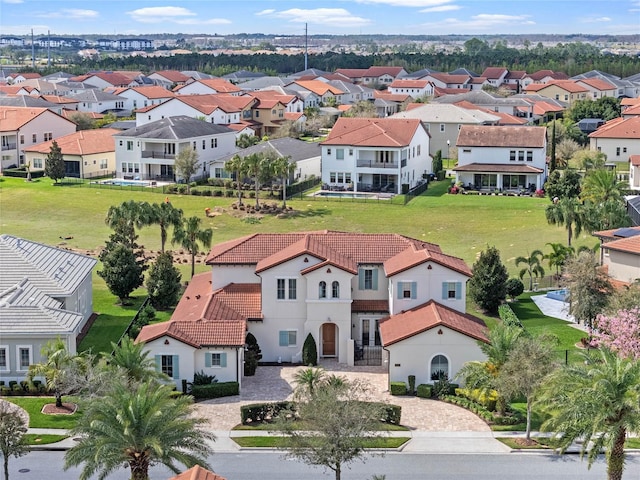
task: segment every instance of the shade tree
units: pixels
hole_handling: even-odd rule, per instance
[[[502,262],[497,248],[493,246],[489,246],[486,250],[482,252],[472,268],[473,274],[468,283],[470,296],[477,305],[484,310],[490,312],[496,312],[498,307],[506,298],[506,283],[508,276],[506,268]]]

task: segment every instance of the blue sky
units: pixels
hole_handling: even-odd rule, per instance
[[[636,34],[640,32],[640,0],[399,0],[269,0],[255,1],[233,0],[0,0],[0,35],[27,35],[32,28],[36,34],[50,32],[58,35],[99,34],[110,35],[114,34],[185,33],[229,34],[234,33],[302,34],[307,21],[310,34],[446,34],[549,33]]]

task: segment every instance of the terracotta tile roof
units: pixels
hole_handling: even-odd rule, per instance
[[[341,75],[345,76],[349,78],[358,78],[363,77],[367,69],[336,69],[335,73]]]
[[[389,75],[395,77],[401,73],[404,67],[384,66],[373,66],[368,68],[363,76],[368,77],[379,77],[383,75]]]
[[[113,135],[120,132],[120,130],[108,128],[98,129],[82,130],[45,142],[25,148],[25,151],[49,154],[53,141],[56,141],[63,155],[75,155],[82,156],[115,151],[115,142]]]
[[[304,112],[285,112],[283,117],[287,120],[296,121],[300,119],[300,118],[304,116]]]
[[[154,72],[155,75],[161,76],[166,79],[174,83],[182,83],[187,82],[190,78],[179,71],[169,70],[158,71]]]
[[[19,73],[11,74],[6,77],[11,78],[16,78],[19,76],[21,76],[26,79],[34,79],[41,78],[41,75],[38,73],[30,72],[28,73]]]
[[[470,82],[468,83],[481,85],[487,82],[487,78],[483,77],[470,77],[469,81]]]
[[[636,166],[640,166],[640,155],[631,155],[629,158],[631,165]]]
[[[38,89],[32,87],[26,86],[20,85],[22,84],[18,84],[16,85],[0,85],[0,92],[7,94],[14,95],[23,90],[27,92],[31,92]]]
[[[565,73],[559,72],[555,72],[551,70],[540,70],[531,74],[527,75],[527,77],[533,79],[531,80],[537,81],[541,80],[546,77],[550,77],[557,80],[565,80],[569,78]]]
[[[180,101],[203,113],[208,115],[219,109],[227,113],[239,112],[257,101],[253,98],[248,96],[235,96],[224,94],[206,94],[204,95],[179,95],[169,101]],[[151,106],[148,110],[159,107],[163,104]],[[143,112],[143,109],[138,110]]]
[[[228,81],[220,78],[214,78],[212,79],[206,79],[196,80],[200,83],[214,89],[219,93],[234,93],[242,91],[240,88]]]
[[[73,121],[72,117],[79,115],[86,116],[92,119],[101,119],[106,115],[95,112],[81,112],[76,110],[72,110],[67,108],[63,108],[62,112],[62,116],[67,119]]]
[[[546,141],[546,127],[516,126],[501,126],[479,125],[462,125],[458,137],[456,144],[459,147],[509,147],[532,148],[544,148]]]
[[[591,234],[594,236],[603,239],[616,240],[622,238],[627,238],[625,237],[616,236],[615,233],[619,231],[621,228],[612,229],[594,232]],[[638,227],[625,227],[626,229],[635,230],[640,232],[640,226]]]
[[[351,309],[352,313],[361,312],[389,312],[389,306],[387,300],[359,300],[356,299],[352,300]]]
[[[253,97],[263,101],[267,99],[274,99],[284,104],[288,104],[296,100],[298,98],[294,95],[283,94],[277,91],[273,90],[265,90],[263,91],[256,91],[246,92],[245,95]]]
[[[246,334],[246,322],[242,321],[221,321],[217,320],[211,321],[206,320],[184,321],[175,321],[171,320],[166,322],[144,326],[136,339],[136,343],[152,341],[163,336],[169,336],[195,348],[200,348],[204,346],[229,346],[236,347],[244,345]]]
[[[420,107],[424,105],[424,103],[415,103],[413,102],[406,105],[405,111],[409,111]]]
[[[505,78],[510,80],[513,79],[523,79],[526,75],[526,71],[509,71]]]
[[[638,255],[640,255],[640,235],[636,235],[631,237],[619,239],[603,243],[601,248],[605,249]]]
[[[58,115],[46,108],[16,107],[12,107],[0,106],[0,132],[8,132],[17,131],[26,124],[38,117],[48,112],[54,115]]]
[[[529,165],[492,164],[478,163],[472,163],[466,165],[454,167],[453,170],[459,172],[491,172],[502,173],[525,174],[538,174],[543,173],[543,170]]]
[[[225,478],[201,467],[197,465],[169,479],[170,480],[226,480]]]
[[[631,106],[640,104],[640,97],[638,98],[625,98],[621,99],[620,105],[623,106]]]
[[[345,93],[343,91],[331,85],[319,80],[309,80],[305,81],[299,81],[293,82],[296,84],[320,96],[330,93],[334,95],[341,95]]]
[[[76,77],[71,78],[70,81],[77,82],[83,82],[92,77],[96,77],[114,86],[126,86],[131,83],[131,79],[127,76],[117,72],[96,72]]]
[[[423,79],[395,79],[389,86],[389,88],[424,88],[430,83],[429,80]]]
[[[408,94],[393,94],[386,91],[382,91],[374,90],[373,95],[374,99],[380,98],[389,101],[399,102],[403,102],[413,98]]]
[[[485,77],[488,79],[496,79],[500,78],[503,74],[507,73],[508,71],[506,68],[502,67],[487,67],[483,72],[480,77]]]
[[[618,118],[607,122],[588,136],[591,138],[615,138],[636,139],[640,139],[640,115],[627,118]]]
[[[341,118],[337,120],[326,140],[321,143],[327,145],[349,145],[379,147],[404,147],[409,145],[418,128],[422,127],[419,119],[371,118]]]
[[[608,82],[602,79],[598,78],[588,78],[584,79],[577,80],[578,83],[582,83],[601,91],[611,90],[615,90],[617,87]]]
[[[623,116],[638,115],[640,115],[640,103],[635,105],[627,108],[622,112]]]
[[[539,91],[552,86],[555,86],[570,93],[584,93],[589,92],[589,89],[580,85],[574,80],[554,80],[544,84],[529,84],[526,88],[525,86],[525,91]]]
[[[480,319],[468,314],[464,314],[431,300],[425,304],[419,306],[381,321],[380,326],[380,333],[383,345],[386,347],[436,327],[444,326],[477,340],[488,343],[486,324]]]
[[[455,88],[451,88],[437,87],[438,86],[434,87],[434,97],[440,97],[446,95],[456,95],[462,93],[464,93],[469,90],[463,90],[461,93],[461,89]]]
[[[39,98],[43,99],[52,103],[61,104],[70,104],[79,103],[79,100],[63,96],[57,95],[40,95]]]
[[[411,246],[385,261],[384,266],[386,276],[389,277],[416,266],[431,261],[457,271],[467,276],[472,277],[472,271],[463,260],[459,258],[450,256],[438,251],[433,251],[424,248],[420,248],[413,243]]]
[[[429,76],[447,84],[463,84],[468,83],[471,78],[469,75],[453,75],[445,73],[433,73],[429,75]]]

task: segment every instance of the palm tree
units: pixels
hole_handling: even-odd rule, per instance
[[[283,196],[283,207],[286,208],[286,186],[289,178],[291,174],[295,171],[296,167],[296,163],[291,163],[289,157],[279,157],[271,163],[271,167],[274,175],[281,179]]]
[[[472,389],[479,389],[487,393],[491,390],[496,390],[498,394],[496,405],[500,414],[504,414],[506,410],[506,398],[496,389],[499,385],[499,375],[503,366],[507,361],[511,352],[519,339],[525,332],[522,328],[510,326],[503,324],[498,324],[488,332],[489,343],[478,342],[480,349],[486,355],[487,360],[483,362],[476,361],[465,363],[456,376],[463,379],[466,387]]]
[[[623,474],[625,457],[624,448],[627,433],[640,433],[640,362],[624,359],[602,346],[596,353],[583,354],[584,362],[578,362],[558,370],[547,378],[537,404],[550,418],[542,424],[543,430],[557,432],[558,445],[562,453],[577,439],[583,440],[581,454],[587,454],[589,468],[604,448],[606,459],[608,480],[620,480]]]
[[[128,247],[133,248],[136,238],[136,229],[140,229],[144,226],[149,224],[148,214],[150,210],[149,205],[145,202],[139,202],[132,200],[128,200],[117,206],[113,205],[109,207],[105,221],[107,225],[118,233],[122,235],[124,240],[126,240]]]
[[[174,207],[171,203],[167,202],[149,204],[149,211],[146,216],[148,222],[159,226],[161,235],[161,252],[165,253],[165,246],[167,238],[167,231],[170,226],[176,227],[182,221],[183,211]]]
[[[255,191],[256,208],[259,206],[259,199],[260,181],[268,164],[264,160],[264,155],[258,153],[254,153],[243,158],[242,163],[244,166],[243,170],[245,171],[247,175],[253,179]]]
[[[568,246],[571,246],[571,242],[574,234],[578,235],[581,233],[583,225],[583,218],[582,205],[577,198],[569,197],[563,197],[556,203],[550,205],[546,208],[545,213],[547,220],[549,224],[564,226],[567,230],[568,236]]]
[[[568,258],[574,253],[574,249],[571,247],[567,247],[560,243],[546,243],[551,247],[552,251],[548,254],[544,254],[543,259],[548,260],[549,265],[550,269],[555,267],[556,273],[556,278],[560,279],[560,271],[563,267]]]
[[[518,267],[521,263],[525,264],[525,268],[521,269],[519,275],[521,281],[526,273],[530,278],[530,286],[529,290],[533,291],[533,278],[544,277],[545,273],[544,269],[541,264],[541,261],[544,256],[541,250],[535,250],[530,253],[528,257],[520,256],[515,259],[516,267]]]
[[[130,381],[137,382],[142,382],[150,379],[167,380],[166,376],[156,370],[156,365],[154,360],[148,357],[149,351],[145,349],[144,343],[135,343],[132,338],[125,336],[119,345],[113,342],[111,344],[113,350],[112,354],[103,353],[103,357],[111,366],[120,368],[126,372],[127,377]]]
[[[208,248],[211,246],[213,232],[211,228],[201,229],[201,219],[196,216],[183,219],[183,222],[175,227],[172,243],[178,243],[190,253],[191,257],[191,278],[195,273],[195,257],[199,251],[200,246]]]
[[[244,173],[244,167],[243,160],[240,156],[236,154],[231,159],[226,162],[224,166],[225,170],[231,173],[235,174],[237,186],[238,186],[238,205],[241,206],[242,205],[241,178]]]
[[[59,338],[48,342],[41,348],[41,356],[45,359],[42,363],[29,365],[28,377],[31,382],[35,376],[41,376],[45,378],[46,386],[48,390],[54,393],[55,399],[55,405],[59,408],[63,406],[62,401],[62,391],[68,368],[74,362],[75,356],[70,355],[63,340]]]
[[[305,369],[299,370],[295,373],[293,380],[296,385],[296,395],[303,397],[313,397],[315,391],[325,379],[326,374],[323,368],[306,368]]]
[[[625,187],[624,183],[618,180],[617,175],[614,170],[600,168],[591,171],[587,174],[583,182],[581,195],[584,200],[588,200],[594,204],[599,204],[604,203],[610,200],[616,200],[620,201],[622,198],[622,192]]]
[[[178,462],[189,468],[197,464],[209,469],[205,460],[212,452],[207,442],[216,439],[213,435],[204,431],[200,427],[207,419],[193,417],[192,398],[188,396],[172,397],[173,386],[162,385],[152,381],[132,387],[128,384],[116,383],[111,393],[97,401],[91,402],[73,430],[73,435],[80,437],[80,441],[65,454],[65,469],[84,464],[79,480],[87,480],[96,473],[101,480],[125,464],[129,465],[132,480],[148,480],[148,468],[154,464],[161,464],[179,474]]]

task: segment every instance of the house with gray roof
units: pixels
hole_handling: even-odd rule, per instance
[[[94,258],[3,233],[0,237],[0,314],[0,380],[24,380],[30,364],[42,362],[40,354],[41,348],[49,341],[59,338],[63,340],[69,352],[75,353],[78,336],[93,313],[92,294],[92,271],[97,262]]]
[[[283,87],[291,82],[280,77],[274,76],[262,76],[247,80],[238,85],[239,88],[246,91],[256,91],[273,87]]]
[[[483,108],[502,113],[506,113],[510,115],[519,116],[522,108],[531,108],[530,104],[521,98],[495,96],[483,90],[474,90],[465,93],[444,95],[433,99],[431,103],[442,104],[454,104],[462,101],[466,101]]]
[[[217,159],[232,154],[236,151],[235,141],[236,131],[226,126],[207,122],[184,115],[165,118],[130,129],[114,135],[116,153],[117,177],[127,180],[165,180],[176,181],[175,158],[184,149],[194,149],[198,155],[198,167],[192,180],[209,176],[208,166]]]
[[[95,89],[93,90],[88,90],[81,93],[72,93],[68,94],[69,97],[78,100],[78,110],[82,112],[107,113],[111,112],[117,114],[124,111],[125,115],[131,113],[125,110],[125,103],[127,99],[117,95]]]
[[[307,142],[289,137],[284,137],[265,141],[220,158],[212,162],[210,170],[212,178],[228,178],[231,173],[224,171],[224,164],[228,161],[235,155],[242,157],[258,153],[262,153],[272,152],[281,157],[287,157],[290,163],[294,163],[296,168],[289,180],[292,182],[303,180],[312,176],[320,177],[321,173],[321,148],[319,143],[315,142]]]

